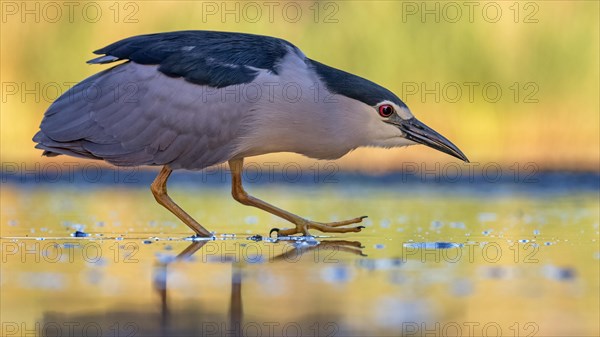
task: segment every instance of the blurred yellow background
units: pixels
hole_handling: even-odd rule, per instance
[[[600,155],[599,58],[599,3],[595,1],[493,2],[334,1],[270,2],[173,1],[27,2],[3,1],[1,23],[1,162],[45,162],[31,140],[45,111],[55,97],[74,83],[104,68],[84,63],[93,57],[92,51],[129,36],[156,32],[193,29],[235,31],[276,36],[286,39],[299,47],[311,58],[370,79],[392,90],[405,101],[418,118],[450,139],[475,163],[496,162],[506,167],[519,163],[535,163],[540,169],[599,170]],[[403,149],[359,149],[338,161],[343,168],[376,171],[400,169],[403,162],[439,163],[456,162],[453,158],[422,146]],[[308,161],[297,155],[274,154],[267,159]]]

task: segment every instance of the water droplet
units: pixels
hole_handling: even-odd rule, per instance
[[[332,283],[341,283],[346,282],[350,280],[352,276],[349,268],[343,265],[337,265],[335,266],[329,267],[322,270],[321,275],[322,279],[327,282]]]
[[[439,229],[443,227],[443,223],[440,221],[434,220],[436,221],[432,221],[430,225],[430,229],[434,230]]]
[[[451,228],[465,229],[466,227],[466,225],[462,222],[451,222],[450,225]]]
[[[260,235],[253,235],[255,236],[248,237],[247,240],[256,241],[256,242],[264,240],[262,239],[264,238]]]
[[[246,216],[244,220],[246,224],[248,224],[253,225],[258,223],[258,218],[255,216]]]
[[[549,278],[561,281],[570,280],[575,278],[576,274],[575,270],[571,267],[563,267],[551,265],[547,265],[543,267],[544,275]]]
[[[488,222],[495,221],[497,220],[497,216],[496,213],[479,213],[478,216],[478,220],[481,222]]]
[[[236,237],[236,234],[229,234],[225,233],[220,235],[221,237],[230,238]]]
[[[75,232],[70,234],[71,237],[87,237],[91,235],[82,231],[78,230],[76,231]]]
[[[441,249],[458,248],[464,246],[461,244],[449,242],[417,242],[415,243],[405,243],[403,246],[407,248],[420,249]]]

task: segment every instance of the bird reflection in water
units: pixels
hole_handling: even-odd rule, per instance
[[[172,328],[178,329],[168,320],[171,316],[169,312],[168,297],[168,278],[169,274],[168,269],[171,264],[188,261],[210,241],[203,240],[193,242],[182,251],[175,258],[164,260],[158,259],[155,269],[154,278],[154,288],[159,295],[161,303],[161,331],[163,336],[168,336],[173,332]],[[361,251],[365,247],[358,241],[336,240],[328,240],[304,239],[294,236],[292,240],[276,240],[285,242],[291,247],[282,253],[272,258],[271,262],[278,262],[282,263],[287,261],[296,260],[303,255],[318,249],[328,251],[348,253],[364,257],[368,256]],[[243,317],[242,287],[244,275],[244,268],[246,264],[242,259],[238,261],[231,261],[232,270],[231,275],[231,292],[229,304],[228,318],[229,326],[223,331],[215,330],[214,334],[210,334],[211,331],[202,331],[215,336],[223,334],[239,336],[243,335],[242,327],[244,326]]]

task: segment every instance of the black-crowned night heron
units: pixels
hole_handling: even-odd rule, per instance
[[[271,37],[237,33],[201,31],[181,31],[130,37],[94,52],[103,55],[87,63],[98,64],[127,60],[84,80],[66,92],[49,107],[33,140],[46,156],[67,155],[103,160],[121,166],[160,165],[162,169],[150,187],[157,201],[184,222],[199,236],[207,237],[212,234],[184,211],[167,195],[166,183],[173,169],[197,170],[228,161],[232,176],[232,196],[242,204],[257,207],[293,223],[297,227],[276,232],[281,236],[299,233],[309,236],[309,228],[325,232],[359,232],[363,227],[340,227],[361,222],[365,217],[330,223],[321,223],[308,220],[248,195],[243,189],[241,176],[245,157],[277,152],[293,152],[317,159],[336,159],[361,146],[396,147],[421,143],[468,162],[466,156],[448,140],[416,119],[405,104],[392,92],[368,80],[309,59],[295,46],[284,40]]]

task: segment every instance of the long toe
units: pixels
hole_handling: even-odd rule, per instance
[[[338,227],[347,225],[352,224],[360,223],[361,222],[366,218],[369,216],[362,216],[360,217],[359,217],[347,220],[337,222],[325,223],[319,223],[330,227]]]
[[[364,228],[366,227],[362,226],[352,227],[337,227],[326,224],[318,224],[314,223],[316,224],[310,224],[309,227],[311,229],[315,229],[325,233],[340,233],[355,232],[359,232]]]

